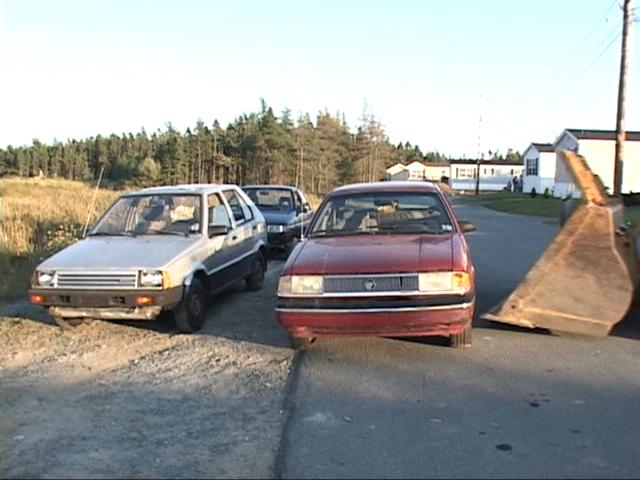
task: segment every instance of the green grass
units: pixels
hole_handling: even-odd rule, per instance
[[[494,192],[490,193],[485,193],[477,196],[473,195],[461,197],[457,197],[456,202],[481,204],[493,210],[514,214],[533,215],[549,217],[559,217],[562,204],[562,200],[558,198],[545,198],[540,195],[534,198],[527,194],[523,194],[506,192]],[[572,201],[572,207],[576,208],[578,203],[577,201]]]
[[[465,195],[459,195],[455,197],[457,203],[483,203],[489,201],[508,199],[512,198],[516,196],[526,196],[522,194],[513,193],[509,192],[481,192],[480,195],[469,194]]]
[[[534,198],[518,195],[517,197],[493,200],[488,201],[484,204],[489,208],[506,213],[543,216],[548,217],[559,217],[562,206],[562,200],[555,198]],[[576,208],[580,202],[573,201],[570,208]]]
[[[640,226],[640,206],[635,205],[633,206],[629,206],[625,207],[625,220],[631,223],[634,228]]]
[[[534,198],[527,194],[523,194],[506,192],[492,192],[490,193],[483,193],[477,196],[473,195],[456,197],[455,203],[474,204],[478,204],[497,211],[513,214],[530,215],[559,218],[562,205],[562,200],[558,198],[545,198],[539,195]],[[631,222],[632,226],[636,227],[640,226],[640,205],[634,205],[625,207],[625,221]],[[570,213],[576,210],[580,204],[580,200],[575,199],[570,201]]]

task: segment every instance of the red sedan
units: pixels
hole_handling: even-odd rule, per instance
[[[320,336],[448,336],[452,346],[461,347],[471,345],[471,332],[475,301],[475,273],[468,246],[462,233],[476,229],[473,225],[456,219],[455,213],[447,198],[436,185],[425,182],[381,182],[349,185],[334,189],[322,202],[308,230],[308,237],[296,245],[285,265],[279,281],[277,315],[279,323],[287,329],[293,346],[302,350]]]

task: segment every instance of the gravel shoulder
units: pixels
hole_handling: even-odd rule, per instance
[[[177,335],[170,323],[161,321],[155,324],[94,322],[66,332],[51,323],[46,315],[23,306],[4,308],[4,316],[0,321],[0,477],[88,477],[265,478],[273,476],[284,421],[283,402],[293,353],[273,314],[276,283],[282,262],[272,262],[263,291],[247,292],[242,284],[214,298],[204,329],[197,335]]]

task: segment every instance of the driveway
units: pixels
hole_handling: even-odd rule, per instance
[[[294,390],[289,398],[290,417],[285,431],[283,459],[278,470],[283,477],[394,478],[502,478],[583,477],[608,478],[637,477],[640,467],[640,371],[640,344],[633,334],[603,338],[557,337],[476,320],[474,324],[474,346],[458,352],[439,340],[361,339],[322,339],[299,357]],[[482,313],[504,298],[520,280],[559,228],[547,219],[501,214],[478,206],[462,205],[457,207],[459,217],[476,223],[478,230],[468,236],[478,273],[478,310]],[[634,333],[640,330],[637,323],[624,331]]]
[[[288,346],[286,333],[275,322],[276,287],[283,261],[273,261],[262,292],[246,292],[241,285],[215,298],[203,331],[193,336],[176,335],[171,323],[117,325],[109,322],[97,322],[64,332],[39,313],[23,306],[5,308],[0,324],[0,477],[150,478],[233,478],[492,477],[496,478],[581,477],[610,478],[637,477],[640,470],[640,318],[629,318],[608,338],[558,337],[475,320],[473,348],[452,350],[443,339],[319,339],[310,350],[297,355]],[[475,221],[478,231],[468,235],[478,273],[478,308],[481,313],[503,299],[516,285],[559,228],[545,219],[500,214],[477,206],[458,205],[459,218]]]

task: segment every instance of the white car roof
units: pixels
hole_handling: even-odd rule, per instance
[[[231,188],[238,189],[238,185],[226,184],[182,184],[180,185],[172,185],[151,187],[127,193],[127,195],[159,194],[199,194],[218,193],[223,190]]]

